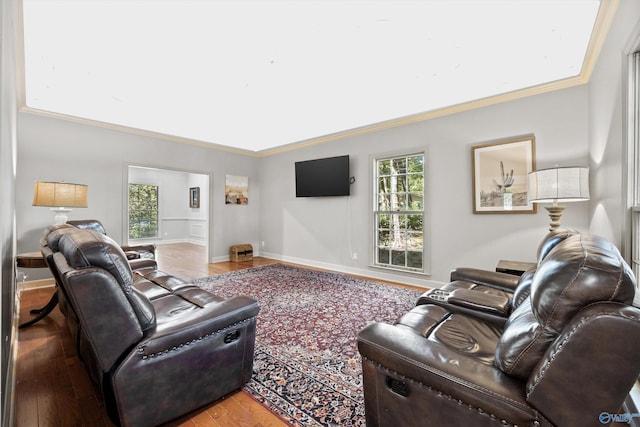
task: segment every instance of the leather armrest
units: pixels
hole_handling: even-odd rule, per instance
[[[431,388],[464,404],[475,406],[495,415],[500,419],[526,419],[531,417],[531,410],[525,400],[523,382],[508,376],[491,364],[484,364],[473,358],[452,350],[437,341],[426,339],[411,328],[380,323],[372,323],[358,333],[358,348],[363,358],[381,366],[384,371],[390,371]]]
[[[126,250],[128,251],[124,251],[127,259],[129,260],[138,259],[140,258],[140,253],[136,251],[130,251]]]
[[[157,263],[154,259],[141,258],[129,260],[129,264],[131,267],[132,271],[150,271],[157,270]]]
[[[499,295],[493,295],[467,289],[456,289],[449,293],[447,300],[448,304],[469,308],[477,311],[481,311],[500,316],[508,317],[510,305],[510,301],[507,297]]]
[[[155,255],[156,245],[154,244],[143,244],[139,245],[129,245],[121,246],[122,250],[126,252],[131,251],[138,252],[142,251],[143,252],[147,252],[154,253]]]
[[[257,316],[259,309],[258,303],[255,299],[244,296],[238,296],[222,301],[208,304],[203,308],[192,310],[187,310],[175,317],[163,322],[159,321],[155,330],[144,339],[140,346],[144,348],[144,356],[151,356],[187,345],[195,340],[199,340],[208,335],[213,334]],[[162,316],[157,312],[157,318]]]
[[[466,281],[511,292],[515,290],[519,282],[520,277],[511,274],[473,268],[456,268],[451,272],[450,281]]]

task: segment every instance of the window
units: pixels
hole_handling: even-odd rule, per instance
[[[142,184],[129,184],[129,239],[152,238],[158,237],[158,193],[159,187],[157,186]]]
[[[375,173],[375,201],[374,212],[375,234],[375,266],[412,271],[425,272],[424,259],[424,153],[407,155],[375,159],[374,163]]]

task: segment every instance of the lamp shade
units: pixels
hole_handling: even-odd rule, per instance
[[[87,185],[59,182],[44,182],[40,181],[35,183],[34,193],[33,206],[64,207],[87,207]]]
[[[529,173],[529,201],[540,203],[549,202],[564,202],[589,200],[590,196],[589,191],[589,169],[585,167],[558,167],[554,168],[544,169]]]

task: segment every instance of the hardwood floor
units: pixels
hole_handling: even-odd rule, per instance
[[[49,316],[32,326],[19,330],[18,340],[14,418],[14,427],[77,426],[113,426],[76,353],[72,340],[61,311],[56,307]],[[244,392],[239,391],[218,402],[167,424],[166,427],[187,426],[213,427],[224,426],[286,426],[284,422]],[[184,279],[190,279],[279,262],[259,257],[250,261],[207,264],[203,246],[186,243],[157,245],[157,256],[159,269]],[[23,291],[20,296],[20,323],[32,318],[29,310],[44,306],[52,295],[53,287]]]

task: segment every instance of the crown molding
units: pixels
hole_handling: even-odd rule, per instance
[[[258,152],[193,139],[141,129],[105,122],[68,115],[29,107],[23,105],[18,108],[21,113],[31,114],[56,119],[84,125],[96,127],[132,134],[174,142],[192,145],[205,148],[253,157],[259,157]]]

